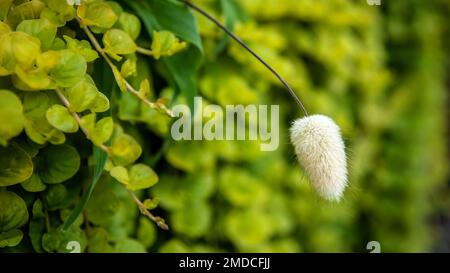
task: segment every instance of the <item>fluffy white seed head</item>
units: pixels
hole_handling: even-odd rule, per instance
[[[339,128],[333,120],[326,116],[322,115],[312,115],[296,120],[291,127],[291,141],[294,147],[299,162],[303,167],[311,183],[320,196],[328,200],[332,200],[339,201],[347,184],[347,166],[346,161],[345,148]]]

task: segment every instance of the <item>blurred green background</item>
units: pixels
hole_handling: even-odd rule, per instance
[[[224,34],[204,18],[197,15],[207,58],[201,70],[199,85],[201,94],[213,104],[279,104],[281,111],[280,129],[282,136],[280,147],[276,152],[259,152],[259,144],[240,142],[197,142],[173,143],[164,157],[170,166],[152,192],[160,198],[173,230],[170,234],[159,235],[153,250],[166,252],[181,251],[334,252],[366,252],[366,243],[373,240],[380,242],[382,252],[449,251],[448,230],[449,190],[446,174],[448,170],[446,125],[447,121],[449,9],[449,1],[381,1],[381,6],[370,6],[364,1],[332,0],[244,0],[240,1],[195,1],[209,12],[231,25],[236,33],[286,78],[312,113],[321,113],[333,117],[342,128],[348,149],[350,185],[341,204],[326,203],[317,197],[300,171],[287,137],[290,122],[301,115],[295,103],[270,73],[234,42],[222,47]]]

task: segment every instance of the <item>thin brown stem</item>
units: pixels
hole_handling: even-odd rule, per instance
[[[157,110],[160,110],[166,114],[170,117],[174,117],[173,112],[169,109],[164,104],[156,102],[151,102],[146,98],[140,95],[138,91],[134,89],[130,83],[124,79],[123,80],[125,83],[127,90],[130,92],[150,107]],[[77,20],[93,45],[96,50],[105,60],[112,70],[114,70],[115,66],[110,59],[99,43],[94,35],[88,27],[81,24],[81,21],[78,17]],[[152,54],[150,50],[138,47],[137,52],[148,55]]]
[[[135,194],[131,190],[127,189],[134,201],[138,206],[142,214],[146,215],[149,219],[153,221],[161,228],[165,230],[166,230],[170,229],[169,228],[167,224],[166,225],[164,219],[158,216],[155,216],[146,209],[144,205]],[[88,139],[90,139],[90,135],[87,129],[83,127],[80,116],[75,112],[71,112],[72,116],[74,117],[78,124],[81,129]],[[59,89],[56,89],[55,91],[64,105],[69,109],[70,105],[70,103],[64,95]],[[110,156],[108,147],[102,144],[102,145],[97,146],[100,148],[104,151]]]
[[[129,194],[130,194],[135,203],[137,204],[139,208],[141,213],[146,216],[151,220],[155,222],[159,227],[165,230],[169,230],[169,228],[167,224],[165,223],[164,219],[158,216],[154,216],[145,206],[136,195],[132,190],[127,189]]]
[[[308,112],[300,99],[289,85],[285,79],[273,68],[265,61],[254,51],[243,41],[230,30],[226,27],[204,10],[190,1],[188,0],[178,0],[186,4],[190,8],[196,11],[203,16],[212,22],[221,29],[241,46],[245,49],[252,55],[262,64],[273,73],[276,77],[283,85],[287,90],[291,96],[296,102],[306,117],[308,116]]]
[[[154,109],[163,111],[165,114],[171,117],[175,117],[174,113],[169,109],[162,103],[156,102],[152,102],[147,99],[140,94],[140,92],[134,89],[132,85],[127,82],[125,82],[126,86],[128,91],[135,95],[135,96],[139,98],[146,104],[150,107]]]
[[[58,96],[62,102],[68,109],[71,113],[73,117],[74,117],[80,128],[89,140],[90,139],[91,139],[89,131],[83,126],[82,122],[80,117],[76,112],[70,111],[70,103],[68,100],[61,91],[62,90],[56,89],[55,90]],[[102,144],[101,145],[97,145],[99,148],[108,153],[109,151],[108,147]]]

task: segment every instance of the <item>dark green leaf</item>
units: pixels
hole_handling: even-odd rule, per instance
[[[74,147],[64,144],[62,145],[50,145],[43,149],[41,151],[38,155],[39,160],[38,173],[44,183],[50,184],[54,184],[63,182],[67,180],[73,176],[78,170],[80,166],[80,157],[77,151]]]

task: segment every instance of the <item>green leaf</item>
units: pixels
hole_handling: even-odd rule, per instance
[[[129,178],[128,171],[125,167],[119,166],[114,166],[110,171],[110,175],[118,181],[123,184],[128,185],[130,181]]]
[[[91,108],[91,111],[99,113],[100,112],[104,112],[110,109],[110,104],[109,100],[103,93],[99,92],[97,92],[97,96]]]
[[[47,186],[44,183],[43,184],[41,179],[37,174],[33,174],[29,179],[21,183],[21,185],[26,191],[31,192],[41,192],[45,190]]]
[[[45,202],[46,206],[46,207],[49,211],[53,211],[61,209],[66,208],[68,204],[68,198],[67,200],[68,193],[67,189],[64,185],[60,184],[56,184],[58,185],[51,185],[44,193],[43,201]]]
[[[52,87],[52,83],[45,70],[37,68],[35,69],[26,71],[19,67],[16,67],[16,75],[13,75],[12,79],[15,87],[20,90],[26,91],[30,91],[50,89]]]
[[[122,92],[126,92],[127,91],[126,82],[124,78],[118,69],[114,66],[112,69],[112,72],[117,83],[119,88]]]
[[[87,2],[89,3],[84,3],[78,7],[77,12],[78,17],[81,19],[82,24],[89,26],[97,27],[103,29],[108,29],[112,27],[116,23],[118,16],[114,11],[112,7],[108,3],[102,2]]]
[[[137,59],[135,55],[131,55],[132,57],[126,59],[126,61],[122,64],[121,69],[121,73],[124,78],[129,78],[127,77],[135,76],[137,73]]]
[[[17,24],[24,20],[33,19],[38,19],[42,11],[45,7],[45,5],[42,1],[38,0],[33,0],[29,1],[16,1],[21,3],[15,6],[10,11],[7,17],[6,22],[14,29],[17,25]]]
[[[47,70],[50,77],[55,83],[57,86],[65,88],[71,87],[84,79],[87,68],[87,64],[84,58],[73,50],[67,49],[68,50],[52,51],[48,51],[39,56],[37,60],[38,66],[39,67]]]
[[[30,238],[33,248],[36,252],[41,253],[43,252],[42,245],[42,237],[45,232],[46,227],[45,226],[45,219],[40,218],[38,219],[34,219],[30,221],[28,234]]]
[[[72,115],[67,108],[61,105],[54,105],[48,109],[46,113],[46,116],[48,121],[52,126],[61,131],[67,133],[73,133],[77,132],[79,128],[78,124],[76,120]]]
[[[44,144],[48,141],[53,144],[62,144],[65,140],[65,134],[56,129],[48,123],[46,116],[47,109],[52,105],[59,102],[59,100],[54,92],[27,92],[24,97],[23,108],[24,106],[24,113],[26,118],[25,125],[25,132],[30,139],[39,144]]]
[[[78,170],[80,166],[80,157],[78,153],[74,147],[64,144],[62,145],[50,145],[45,148],[41,150],[37,157],[39,158],[39,163],[37,171],[43,182],[49,184],[55,184],[63,182],[75,175]]]
[[[13,92],[6,90],[0,90],[0,145],[7,145],[8,140],[18,135],[22,132],[24,125],[25,119],[23,113],[23,108],[22,104],[20,100]]]
[[[150,220],[144,217],[140,217],[139,220],[139,226],[137,232],[137,238],[139,242],[140,242],[147,248],[151,247],[153,245],[157,238],[157,231],[154,224],[151,223]]]
[[[128,13],[126,12],[122,12],[116,24],[116,27],[124,31],[129,34],[132,39],[135,40],[137,39],[141,31],[141,24],[138,17],[133,14]]]
[[[96,121],[96,117],[95,112],[82,117],[81,121],[83,125],[87,130],[89,132],[90,138],[95,145],[100,145],[104,143],[110,139],[113,132],[114,126],[113,121],[111,117],[106,117],[97,122]]]
[[[0,248],[7,247],[12,247],[18,245],[21,241],[23,237],[23,232],[20,230],[16,229],[5,232],[1,232],[0,235]]]
[[[129,183],[127,186],[127,188],[134,191],[144,189],[150,188],[151,187],[157,183],[159,178],[152,168],[144,164],[135,164],[130,168],[129,173]]]
[[[142,149],[135,139],[129,135],[125,134],[120,127],[116,126],[115,128],[115,132],[113,136],[111,149],[110,149],[113,161],[117,165],[125,166],[131,164],[139,158],[142,153]]]
[[[103,37],[104,50],[112,57],[117,60],[122,59],[117,55],[127,55],[132,54],[136,52],[137,47],[135,43],[128,33],[122,30],[118,29],[111,29],[106,32]]]
[[[74,7],[68,4],[67,1],[53,0],[44,0],[48,7],[51,11],[55,12],[56,16],[58,20],[62,25],[57,25],[60,26],[64,26],[66,22],[71,20],[75,18],[76,13]]]
[[[11,74],[16,71],[16,65],[23,69],[27,70],[32,68],[34,64],[36,59],[41,53],[40,48],[40,40],[28,34],[21,32],[10,32],[1,36],[0,41],[0,67],[3,67],[3,70]],[[0,75],[7,75],[9,74],[3,73]]]
[[[155,209],[159,204],[160,202],[160,198],[156,197],[152,199],[145,199],[143,203],[146,209],[147,208],[149,210]]]
[[[37,38],[41,41],[41,45],[43,50],[48,50],[51,46],[56,36],[57,29],[56,25],[52,24],[49,20],[45,19],[35,19],[31,20],[24,20],[17,26],[16,31],[21,31],[26,33]]]
[[[16,184],[23,182],[31,176],[33,172],[33,163],[29,155],[25,151],[15,144],[12,144],[6,147],[0,147],[0,187],[10,186]]]
[[[24,200],[19,196],[15,193],[6,190],[2,190],[0,193],[0,233],[10,231],[21,227],[27,223],[29,217],[26,205]]]
[[[92,108],[95,101],[98,96],[98,92],[97,88],[93,82],[89,75],[86,75],[84,80],[79,82],[73,86],[64,90],[64,93],[70,104],[70,110],[74,112],[82,112],[86,110]]]
[[[79,40],[73,39],[70,37],[66,35],[63,36],[63,37],[67,44],[67,49],[71,49],[75,51],[79,54],[83,56],[86,61],[87,62],[91,62],[95,60],[99,57],[97,51],[93,50],[90,43],[88,41],[84,40]]]
[[[38,219],[45,218],[45,214],[43,204],[41,200],[42,199],[37,199],[34,203],[32,209],[32,219]]]
[[[156,31],[166,30],[171,32],[181,39],[193,45],[184,51],[171,57],[162,59],[163,63],[171,75],[171,80],[175,82],[177,91],[181,91],[192,110],[193,108],[194,97],[197,93],[196,84],[197,73],[203,58],[203,49],[195,18],[184,4],[174,1],[160,0],[146,1],[142,0],[130,1],[120,0],[125,5],[129,5],[133,10],[142,20],[149,35]]]
[[[171,56],[187,47],[187,44],[184,42],[180,42],[178,38],[172,33],[168,31],[153,31],[153,39],[152,43],[151,48],[154,58],[158,59],[163,56]]]

